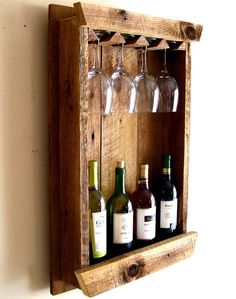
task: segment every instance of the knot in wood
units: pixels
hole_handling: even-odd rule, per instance
[[[120,15],[122,16],[124,20],[128,20],[128,12],[125,10],[120,10]]]
[[[129,277],[135,277],[138,273],[139,272],[139,268],[137,264],[131,264],[133,265],[129,266],[127,273]]]
[[[185,33],[186,31],[186,35],[190,40],[194,40],[196,37],[196,31],[194,27],[190,26],[186,26]]]

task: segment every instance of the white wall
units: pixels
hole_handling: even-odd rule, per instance
[[[235,107],[236,67],[235,50],[236,46],[234,1],[193,1],[183,0],[153,1],[101,0],[96,3],[118,7],[159,16],[196,22],[204,25],[203,35],[200,43],[192,43],[192,103],[190,179],[189,202],[189,230],[198,230],[199,236],[196,251],[192,258],[140,280],[98,296],[98,298],[113,298],[145,296],[152,298],[178,299],[213,298],[236,298],[235,279],[236,262],[235,257],[235,225],[236,197],[234,192],[236,159],[235,131],[236,125]],[[0,0],[0,299],[23,299],[52,298],[49,291],[48,182],[48,142],[47,119],[48,84],[47,71],[47,14],[48,0]],[[80,290],[75,290],[59,296],[57,298],[84,298]],[[54,0],[50,3],[72,5],[73,1]]]

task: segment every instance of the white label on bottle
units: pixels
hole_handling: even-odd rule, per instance
[[[175,198],[171,201],[161,201],[160,222],[160,228],[166,228],[166,229],[170,228],[173,230],[175,230],[177,225],[177,198]]]
[[[94,257],[98,257],[102,256],[106,254],[106,246],[107,242],[106,238],[107,228],[107,224],[106,218],[107,220],[106,214],[106,210],[105,210],[101,212],[92,213],[93,230],[94,236],[94,244],[93,253]]]
[[[113,213],[113,243],[116,244],[125,244],[131,242],[133,239],[133,210],[132,212],[126,213]]]
[[[137,239],[142,240],[151,240],[155,238],[156,230],[156,207],[151,207],[153,208],[143,209],[138,208],[137,211]]]

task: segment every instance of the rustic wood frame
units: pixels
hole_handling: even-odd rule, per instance
[[[190,41],[200,40],[202,26],[187,22],[170,20],[133,13],[123,10],[82,3],[77,3],[72,7],[49,5],[49,122],[50,188],[50,226],[51,262],[50,266],[51,294],[58,294],[79,286],[88,297],[95,295],[163,268],[191,255],[194,249],[197,233],[193,232],[187,233],[188,164],[189,156],[190,89],[190,72],[191,66]],[[109,195],[114,182],[111,165],[106,162],[108,150],[111,162],[121,156],[133,162],[127,165],[129,172],[127,179],[127,188],[130,192],[134,191],[138,165],[144,158],[158,166],[162,152],[172,150],[178,161],[174,170],[180,198],[178,212],[179,236],[142,248],[93,266],[89,266],[87,161],[91,158],[99,160],[104,170],[101,174],[101,187],[105,195]],[[172,70],[179,80],[182,88],[180,112],[170,115],[162,115],[151,117],[143,115],[128,116],[118,115],[112,118],[88,117],[87,75],[90,57],[89,39],[96,40],[95,29],[142,36],[142,42],[146,43],[145,38],[156,36],[157,40],[150,46],[149,60],[156,62],[149,67],[151,72],[156,73],[158,66],[159,49],[172,49],[171,60],[173,64]],[[126,49],[126,54],[130,63],[126,66],[131,73],[137,72],[138,56],[135,47],[139,47],[141,39],[137,37]],[[111,48],[108,38],[102,51],[102,66],[109,73],[114,65],[115,49]],[[129,140],[124,144],[127,149],[131,143],[136,145],[127,152],[121,149],[120,138],[124,134]],[[150,173],[156,180],[159,167]],[[154,140],[158,143],[152,148],[150,141]],[[109,136],[115,136],[115,144]],[[156,154],[156,149],[160,147],[160,154]],[[172,127],[178,128],[171,134]],[[160,141],[155,140],[156,135],[160,137]],[[104,284],[104,277],[108,278]],[[106,131],[110,130],[106,136]]]

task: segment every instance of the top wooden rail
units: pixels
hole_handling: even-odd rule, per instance
[[[86,26],[95,29],[105,30],[136,35],[142,35],[146,37],[152,37],[163,38],[167,40],[184,41],[190,42],[193,41],[199,41],[201,36],[202,29],[202,25],[190,23],[191,22],[180,21],[167,19],[131,12],[121,9],[107,7],[91,4],[78,2],[74,4],[75,13],[79,18],[80,26]]]

